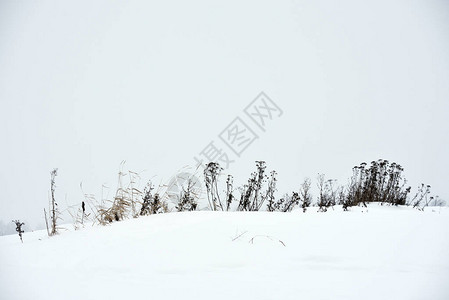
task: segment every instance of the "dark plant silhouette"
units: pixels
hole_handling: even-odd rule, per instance
[[[276,187],[276,172],[272,173],[271,179],[266,192],[265,196],[262,196],[262,189],[263,183],[267,181],[267,177],[265,174],[266,165],[265,161],[256,161],[256,166],[257,170],[251,174],[250,178],[248,179],[248,183],[244,185],[241,189],[241,196],[238,208],[238,210],[243,211],[258,211],[262,206],[266,198],[272,197]]]
[[[215,211],[219,209],[224,211],[224,207],[220,199],[218,188],[218,178],[220,173],[223,169],[218,163],[214,162],[209,162],[206,166],[204,171],[204,175],[205,183],[207,191],[207,197],[209,202],[209,206],[211,210]]]
[[[276,202],[275,201],[274,193],[276,192],[277,188],[276,189],[277,179],[277,172],[273,170],[273,171],[270,172],[270,176],[268,180],[267,187],[267,189],[263,198],[263,201],[267,201],[267,210],[269,211],[273,211]]]
[[[423,211],[425,207],[430,205],[429,204],[434,200],[434,196],[429,196],[431,187],[430,185],[425,185],[423,182],[418,188],[418,190],[414,197],[412,198],[410,202],[413,207]]]
[[[442,199],[437,195],[434,197],[433,198],[433,202],[430,203],[429,206],[444,206],[446,203],[446,201]]]
[[[373,202],[387,203],[393,205],[406,205],[407,196],[410,192],[411,187],[405,187],[407,181],[403,178],[402,173],[404,170],[402,166],[396,163],[381,159],[376,161],[372,161],[370,166],[368,167],[366,163],[361,163],[360,165],[353,168],[353,174],[350,180],[346,199],[343,202],[344,209],[354,205],[362,205],[366,206],[366,203]]]
[[[141,216],[168,212],[168,207],[165,201],[162,200],[158,193],[157,193],[153,195],[152,191],[154,188],[151,183],[150,181],[145,188],[143,193],[142,200],[142,204],[141,209],[139,215]]]
[[[197,200],[197,196],[194,191],[194,185],[195,185],[190,177],[187,182],[187,186],[184,188],[183,186],[178,203],[176,207],[177,211],[195,211],[198,205]]]
[[[22,228],[23,225],[25,225],[25,223],[21,222],[18,220],[12,220],[13,224],[14,222],[16,226],[16,231],[18,234],[22,243],[23,243],[22,234],[23,232],[24,234],[24,230]]]
[[[299,194],[296,192],[292,192],[292,196],[285,194],[284,196],[274,203],[271,211],[288,212],[290,212],[295,206],[299,204],[300,200]]]
[[[301,184],[299,192],[299,196],[301,207],[303,210],[303,212],[306,212],[307,208],[312,204],[312,196],[310,192],[311,186],[311,182],[310,178],[305,178],[302,184]]]
[[[232,175],[228,175],[226,182],[226,211],[229,211],[232,203],[235,199],[234,195],[233,194],[233,177]]]

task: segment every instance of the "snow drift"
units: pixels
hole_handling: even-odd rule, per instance
[[[395,207],[372,204],[367,208],[355,207],[345,213],[339,206],[324,213],[317,213],[313,206],[304,214],[300,209],[289,213],[247,212],[201,212],[160,214],[128,220],[103,227],[89,226],[77,231],[67,230],[54,237],[48,238],[45,230],[24,234],[22,243],[17,235],[0,237],[0,299],[58,299],[303,299],[449,299],[449,208],[428,208],[423,212],[406,207]]]

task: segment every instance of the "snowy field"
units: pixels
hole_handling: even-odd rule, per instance
[[[310,299],[449,299],[449,208],[428,208],[423,212],[406,207],[388,207],[372,204],[366,209],[356,208],[344,213],[340,206],[325,213],[317,213],[314,207],[304,214],[299,210],[288,213],[197,212],[154,215],[117,223],[104,227],[96,226],[74,231],[71,227],[56,237],[48,238],[45,231],[25,233],[23,245],[16,234],[0,237],[0,299],[64,300],[69,299]]]

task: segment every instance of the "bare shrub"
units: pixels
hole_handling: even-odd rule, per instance
[[[446,205],[446,201],[442,199],[437,195],[438,196],[435,196],[432,202],[430,202],[429,206],[444,206]]]
[[[198,197],[195,193],[195,192],[194,188],[195,184],[192,180],[193,179],[188,179],[187,186],[182,188],[181,194],[179,198],[178,204],[176,206],[177,211],[181,212],[182,211],[195,211],[198,205],[197,199]]]
[[[406,187],[406,181],[402,174],[404,170],[402,166],[393,162],[391,163],[387,160],[380,159],[376,161],[372,161],[370,166],[368,167],[366,163],[361,163],[360,165],[353,168],[353,174],[350,181],[346,198],[343,202],[345,210],[350,206],[363,204],[366,208],[366,203],[373,202],[387,203],[393,205],[402,205],[406,204],[407,196],[410,192],[411,187]]]
[[[253,172],[248,180],[248,183],[243,186],[240,190],[241,196],[238,208],[239,211],[258,211],[262,206],[266,198],[270,197],[275,190],[276,182],[276,172],[272,173],[272,178],[271,182],[267,188],[267,192],[270,194],[265,194],[265,198],[262,193],[262,189],[263,183],[267,181],[267,176],[265,175],[266,163],[263,161],[256,161],[256,172]]]
[[[152,214],[165,213],[169,211],[167,203],[159,196],[159,193],[152,194],[152,190],[154,189],[150,181],[145,188],[143,193],[141,211],[140,209],[140,214],[141,216],[148,215]]]
[[[325,179],[325,175],[323,174],[318,174],[317,181],[317,185],[319,190],[319,194],[317,203],[319,207],[318,211],[325,212],[326,212],[328,208],[333,206],[336,204],[337,194],[337,189],[335,188],[335,184],[336,180],[331,179],[327,180]]]
[[[426,206],[427,206],[434,201],[434,197],[433,196],[429,196],[431,188],[431,186],[429,185],[425,185],[423,182],[418,188],[418,190],[414,197],[413,197],[410,202],[412,206],[413,204],[413,208],[417,208],[419,210],[423,211]]]
[[[301,202],[301,207],[303,210],[303,212],[306,212],[307,208],[312,204],[312,196],[310,191],[311,187],[311,179],[306,177],[300,187],[299,194],[300,204]]]
[[[271,211],[288,212],[290,212],[295,206],[299,204],[300,200],[299,194],[296,192],[292,192],[292,196],[285,194],[284,196],[274,203]]]

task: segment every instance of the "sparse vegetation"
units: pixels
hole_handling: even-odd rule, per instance
[[[130,217],[136,218],[139,214],[136,206],[138,197],[139,198],[142,193],[136,186],[136,182],[140,177],[137,172],[129,171],[127,173],[123,172],[124,161],[122,161],[118,176],[118,183],[114,198],[111,200],[102,198],[99,204],[93,194],[87,194],[83,192],[86,202],[89,203],[91,208],[94,213],[94,221],[102,225],[106,225],[113,222],[123,220]],[[128,181],[124,182],[125,176],[128,176]],[[105,186],[101,187],[105,189]]]
[[[362,163],[352,169],[353,173],[347,185],[343,186],[338,185],[335,179],[326,179],[325,174],[318,174],[316,183],[318,192],[316,204],[312,202],[312,180],[306,177],[297,190],[276,199],[275,194],[277,190],[277,172],[273,170],[268,177],[265,173],[266,165],[265,161],[256,161],[256,169],[245,184],[239,188],[240,194],[240,200],[235,198],[234,179],[232,175],[228,175],[223,190],[224,195],[220,195],[219,178],[223,169],[218,163],[214,162],[207,163],[204,172],[204,182],[206,187],[209,210],[218,211],[258,211],[264,208],[268,211],[289,212],[299,205],[304,213],[311,206],[317,206],[319,212],[326,212],[329,208],[339,204],[346,212],[351,206],[361,205],[366,207],[368,203],[377,202],[381,204],[396,205],[409,205],[421,210],[428,206],[442,206],[446,202],[437,196],[430,196],[430,185],[421,184],[413,198],[408,199],[411,188],[406,186],[406,181],[402,174],[404,169],[398,164],[379,159],[371,162],[369,168],[366,163]],[[86,205],[93,214],[94,223],[104,225],[127,218],[177,211],[194,211],[199,209],[199,183],[188,176],[170,210],[165,195],[161,196],[158,192],[153,193],[154,187],[150,181],[141,193],[139,189],[139,183],[140,177],[138,173],[130,171],[126,173],[122,171],[124,162],[122,162],[118,177],[118,183],[115,195],[111,201],[103,196],[103,189],[108,187],[103,186],[101,201],[97,202],[94,195],[85,193],[80,186],[85,200],[76,206],[76,213],[68,209],[74,221],[75,230],[83,227],[86,219],[92,214],[86,212]],[[51,171],[51,192],[49,213],[44,209],[45,220],[49,237],[58,233],[57,222],[60,214],[55,196],[57,169]]]

